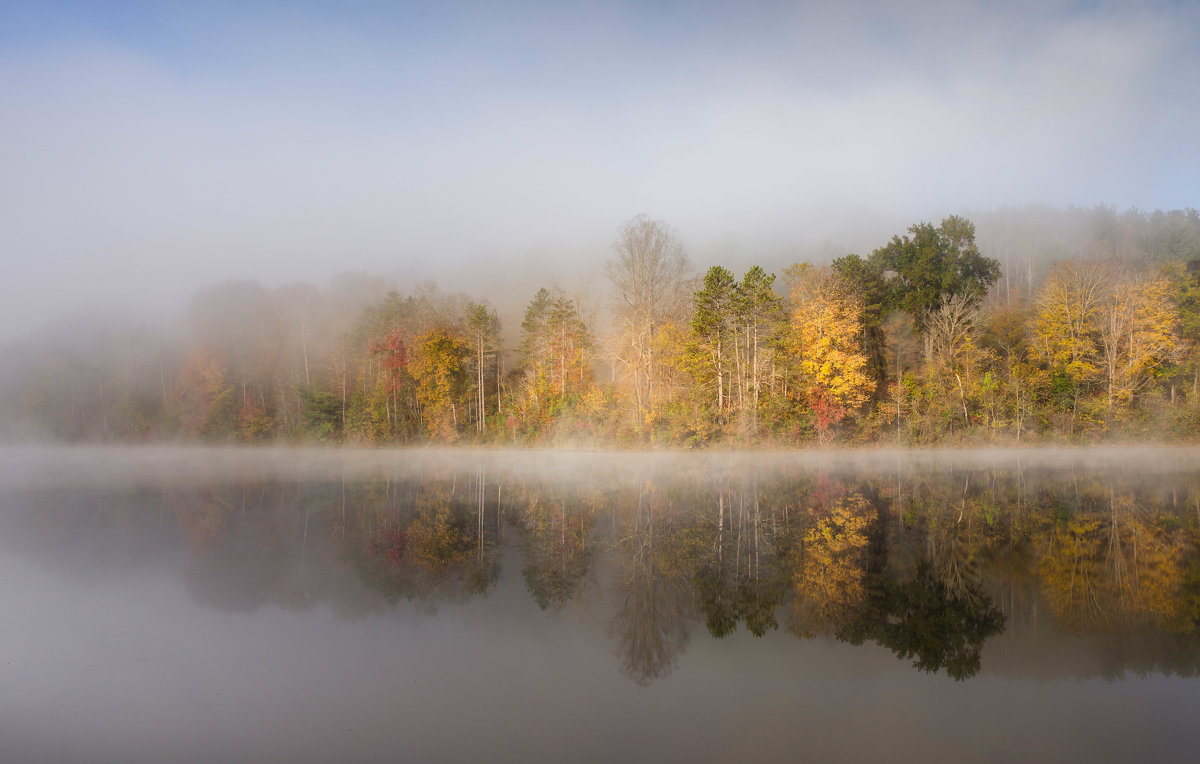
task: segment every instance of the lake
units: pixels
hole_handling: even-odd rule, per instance
[[[1193,757],[1200,699],[1200,450],[1192,448],[936,451],[634,453],[506,451],[9,447],[0,452],[0,759],[7,761],[773,761],[786,760],[1167,761]]]

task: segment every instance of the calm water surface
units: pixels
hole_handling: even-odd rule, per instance
[[[807,760],[1190,761],[1200,738],[1193,721],[1200,698],[1200,453],[1192,449],[803,454],[658,454],[172,449],[0,449],[0,759],[6,761],[416,761]]]

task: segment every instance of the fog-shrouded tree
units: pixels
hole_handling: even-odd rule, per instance
[[[621,226],[613,246],[614,256],[606,262],[605,272],[616,288],[617,298],[614,308],[617,338],[616,355],[626,372],[634,392],[640,421],[653,408],[656,398],[656,363],[654,347],[659,328],[670,322],[681,326],[686,322],[691,300],[689,278],[691,266],[674,230],[664,222],[640,214]]]
[[[574,301],[559,289],[540,288],[528,305],[522,322],[518,372],[521,388],[515,397],[527,423],[540,427],[549,423],[544,420],[556,402],[560,402],[570,393],[579,393],[590,380],[591,334]]]
[[[499,396],[499,353],[500,321],[496,311],[485,304],[472,303],[467,307],[466,324],[472,347],[472,355],[471,364],[473,368],[475,393],[474,405],[476,412],[476,432],[482,436],[486,430],[486,415],[487,409],[486,384],[491,377],[488,366],[495,367],[497,383],[496,395]]]
[[[416,381],[416,395],[422,419],[430,434],[436,439],[452,441],[457,438],[459,425],[458,406],[465,391],[467,379],[463,362],[470,353],[470,346],[454,328],[439,327],[430,330],[416,340],[413,359],[407,367]]]

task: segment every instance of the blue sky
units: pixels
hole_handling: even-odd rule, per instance
[[[1174,209],[1200,205],[1200,11],[1188,4],[1051,2],[933,3],[511,3],[5,3],[0,10],[0,251],[17,267],[0,294],[0,320],[10,333],[79,303],[132,300],[140,288],[177,301],[199,286],[225,278],[321,281],[346,268],[439,279],[445,287],[482,290],[466,276],[530,267],[559,277],[598,271],[620,222],[642,211],[673,224],[698,265],[726,258],[778,262],[825,244],[862,251],[913,221],[1005,204],[1043,203]]]

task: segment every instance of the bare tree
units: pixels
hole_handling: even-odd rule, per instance
[[[970,336],[980,321],[981,313],[976,300],[966,294],[955,294],[946,298],[939,307],[928,314],[924,334],[926,363],[929,370],[944,369],[953,374],[957,383],[960,405],[966,426],[971,426],[964,386],[960,367],[969,346]]]
[[[966,295],[950,295],[936,310],[930,313],[926,323],[926,330],[924,335],[926,363],[930,365],[954,365],[966,344],[968,337],[980,320],[981,312],[975,300]]]
[[[606,262],[605,273],[617,288],[618,298],[615,310],[618,340],[616,355],[630,376],[637,399],[640,415],[653,403],[655,374],[654,343],[659,328],[669,323],[682,324],[686,319],[690,299],[689,282],[690,264],[673,230],[665,222],[652,220],[647,215],[638,215],[621,226],[614,244],[614,257]]]

